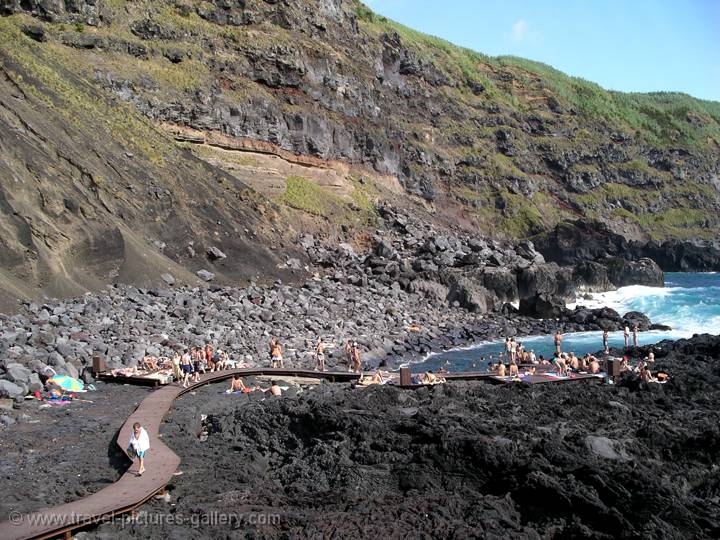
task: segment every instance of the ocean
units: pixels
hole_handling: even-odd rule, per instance
[[[672,331],[651,331],[639,333],[638,340],[641,345],[653,344],[663,340],[685,338],[700,333],[720,334],[720,273],[665,273],[665,288],[638,286],[624,287],[614,291],[592,294],[592,300],[582,300],[568,306],[583,305],[593,308],[606,306],[615,309],[621,316],[630,311],[640,311],[648,315],[653,323],[665,324],[671,327]],[[504,351],[504,341],[481,342],[471,346],[428,355],[424,361],[410,365],[413,373],[431,369],[436,370],[443,366],[451,371],[484,369],[491,354],[495,360],[499,352]],[[596,352],[602,349],[602,331],[564,334],[563,351],[572,351],[579,355]],[[526,350],[534,350],[537,356],[541,354],[551,357],[554,350],[552,336],[514,337],[524,343]],[[623,332],[610,332],[610,346],[622,347],[624,343]],[[483,356],[486,362],[484,366],[479,365]]]

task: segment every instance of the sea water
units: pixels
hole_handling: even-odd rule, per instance
[[[606,306],[615,309],[621,316],[630,311],[642,311],[654,322],[672,327],[671,331],[648,331],[638,333],[638,341],[640,345],[652,344],[667,339],[685,338],[700,333],[720,334],[720,273],[665,273],[665,287],[631,286],[608,292],[592,294],[590,300],[581,300],[567,307],[572,308],[579,305],[595,308]],[[498,353],[504,352],[504,340],[482,342],[471,346],[428,355],[424,361],[411,365],[412,371],[416,372],[443,367],[452,371],[482,370],[487,367],[490,355],[497,361]],[[580,355],[597,352],[602,349],[602,331],[564,334],[562,350]],[[551,357],[554,351],[553,336],[515,336],[516,341],[522,342],[527,350],[534,350],[535,354]],[[610,347],[624,347],[623,331],[609,333]],[[484,356],[485,364],[480,364]]]

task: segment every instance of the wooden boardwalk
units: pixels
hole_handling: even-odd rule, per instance
[[[178,397],[203,385],[224,380],[238,374],[244,377],[261,375],[313,379],[324,379],[333,382],[355,382],[359,380],[359,374],[347,372],[321,372],[301,369],[251,368],[240,368],[204,374],[199,381],[185,388],[175,383],[163,386],[151,393],[126,420],[119,432],[117,443],[125,452],[134,423],[139,422],[147,431],[150,438],[150,450],[146,458],[146,471],[141,477],[137,477],[137,463],[133,464],[116,482],[91,495],[73,502],[21,516],[15,515],[13,521],[0,523],[0,540],[21,540],[35,538],[54,538],[83,527],[105,521],[136,509],[164,489],[177,470],[181,459],[159,439],[160,425],[173,403]],[[518,382],[501,378],[491,373],[460,372],[441,375],[449,381],[464,380],[482,380],[497,384],[514,384]],[[590,375],[578,375],[568,379],[558,379],[538,376],[526,381],[531,384],[599,381],[597,377]],[[419,388],[426,385],[411,385],[403,388]]]
[[[334,382],[350,382],[359,380],[359,374],[344,372],[319,372],[308,370],[258,368],[254,369],[234,369],[204,374],[199,382],[185,388],[177,384],[164,386],[152,392],[127,419],[119,432],[117,443],[125,452],[134,423],[139,422],[147,431],[150,438],[150,449],[146,458],[146,471],[141,477],[137,477],[137,462],[133,464],[116,482],[91,495],[73,502],[46,509],[27,515],[13,515],[11,521],[0,523],[0,540],[17,540],[35,538],[51,538],[61,536],[79,528],[111,519],[133,510],[147,501],[164,488],[176,472],[181,459],[159,439],[160,424],[176,398],[203,385],[227,379],[237,374],[244,376],[262,375],[320,379],[325,379]]]

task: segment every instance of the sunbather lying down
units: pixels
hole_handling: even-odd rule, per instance
[[[161,368],[158,363],[158,359],[156,357],[149,355],[145,355],[141,360],[138,365],[139,368],[149,371],[156,371]]]
[[[444,377],[439,377],[434,374],[431,369],[425,373],[423,375],[421,379],[421,384],[439,384],[447,382]]]
[[[389,379],[389,375],[387,372],[384,374],[378,369],[373,375],[369,376],[362,377],[358,384],[365,386],[375,384],[384,384]]]

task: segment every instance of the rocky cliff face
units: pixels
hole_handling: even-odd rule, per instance
[[[375,198],[391,198],[401,206],[424,205],[439,225],[451,223],[484,234],[515,239],[549,230],[558,222],[577,217],[601,220],[612,232],[641,240],[713,237],[718,232],[720,200],[720,106],[679,95],[628,95],[609,93],[594,85],[565,76],[545,66],[513,58],[489,58],[422,35],[377,16],[356,0],[220,0],[212,1],[0,0],[0,60],[3,71],[2,115],[3,217],[3,268],[16,294],[38,286],[58,295],[113,280],[126,260],[144,260],[127,246],[143,246],[156,268],[207,270],[230,280],[279,265],[288,255],[277,232],[301,221],[302,229],[343,225],[347,237],[358,223],[345,223],[346,210],[370,209]],[[249,150],[278,157],[306,168],[338,171],[354,196],[334,213],[316,202],[325,196],[297,183],[262,190],[268,170],[245,156]],[[358,177],[401,185],[402,191],[365,193]],[[275,204],[312,215],[310,220],[280,212]],[[280,192],[271,202],[241,185],[246,181],[266,195]],[[205,256],[213,246],[230,257]],[[258,252],[276,246],[277,259]],[[94,254],[99,269],[86,269]]]
[[[114,281],[132,282],[148,285],[163,275],[168,282],[177,279],[187,283],[201,283],[195,271],[205,270],[216,274],[218,282],[234,281],[253,275],[283,275],[276,265],[285,260],[272,253],[271,246],[283,243],[283,236],[274,229],[272,205],[240,182],[179,148],[128,107],[108,99],[91,86],[60,67],[49,68],[41,51],[31,48],[23,59],[28,63],[5,58],[0,70],[0,207],[1,299],[37,296],[39,291],[58,296],[76,295]]]

